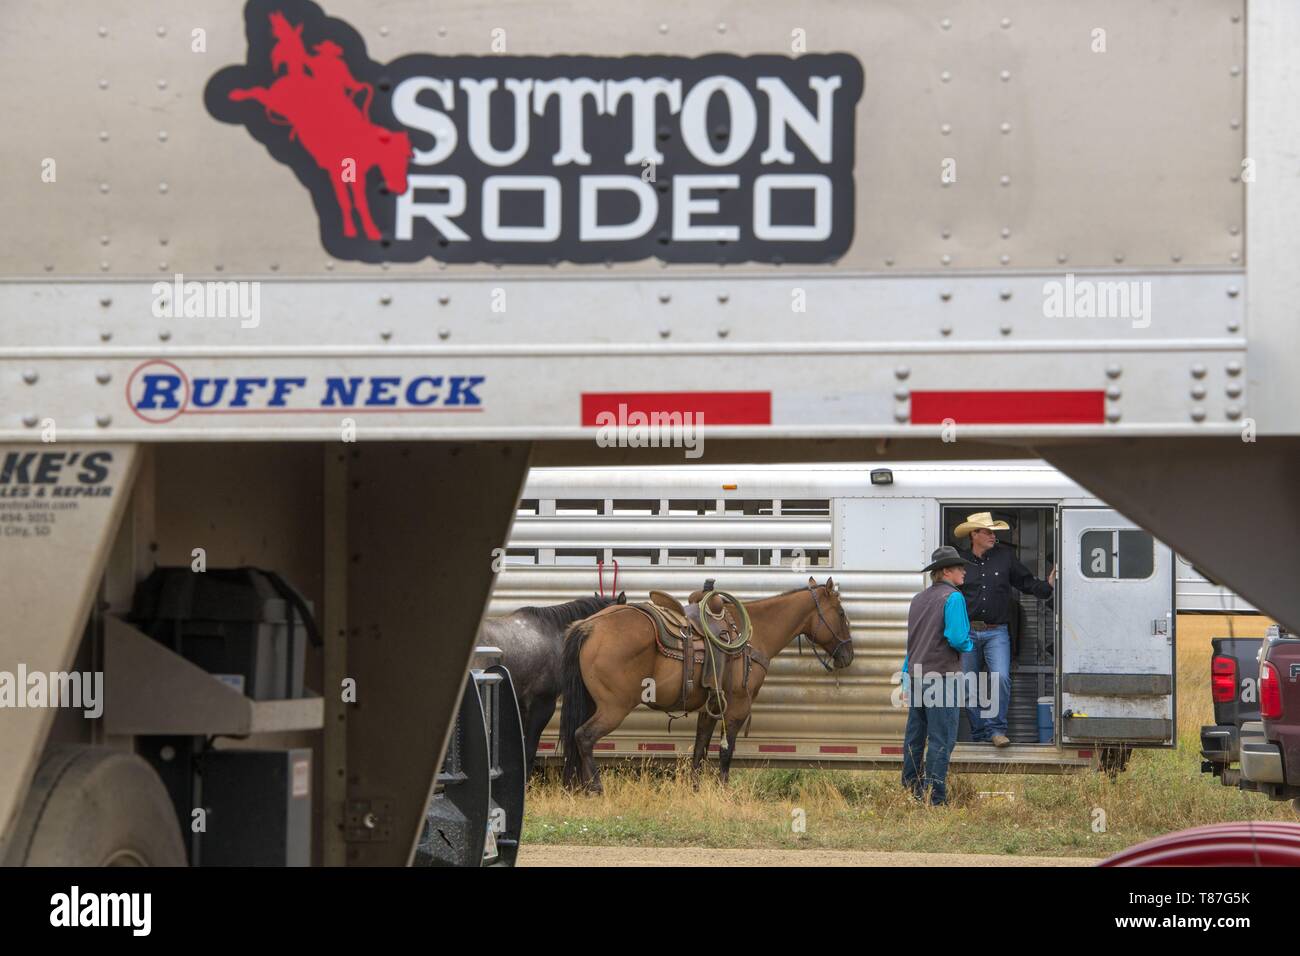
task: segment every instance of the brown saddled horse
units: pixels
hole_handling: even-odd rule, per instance
[[[593,754],[595,742],[616,729],[643,698],[644,680],[653,679],[653,688],[681,687],[682,664],[658,652],[656,626],[645,614],[630,606],[614,606],[573,625],[566,634],[563,660],[564,682],[561,722],[565,785],[578,784],[596,793],[602,790]],[[799,635],[808,636],[819,659],[828,670],[847,667],[853,660],[852,631],[831,578],[819,586],[811,576],[806,587],[745,604],[752,625],[751,644],[757,653],[744,686],[729,688],[725,713],[726,740],[720,751],[720,774],[725,784],[737,734],[750,715],[752,704],[767,674],[761,658],[772,659]],[[709,693],[701,684],[702,666],[696,665],[691,694],[683,704],[680,693],[654,696],[647,706],[663,712],[700,710],[692,764],[697,774],[718,720],[703,709]]]

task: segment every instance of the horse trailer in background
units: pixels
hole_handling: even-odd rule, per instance
[[[1174,610],[1174,554],[1047,464],[986,462],[631,468],[534,469],[530,474],[490,607],[495,614],[522,604],[549,604],[603,585],[627,589],[632,601],[656,587],[684,597],[707,577],[744,598],[759,598],[799,586],[810,576],[834,575],[854,631],[855,663],[832,676],[794,645],[776,658],[737,761],[866,767],[899,763],[905,715],[897,694],[910,599],[925,586],[919,570],[968,513],[988,510],[1013,525],[1006,537],[1030,571],[1041,580],[1058,563],[1057,595],[1048,603],[1021,595],[1012,620],[1013,656],[1008,748],[959,743],[952,760],[962,766],[1057,770],[1103,763],[1133,746],[1171,746],[1174,741]],[[641,707],[599,746],[605,758],[679,755],[691,752],[694,721],[670,722],[662,715]],[[1046,697],[1063,720],[1053,722],[1049,743],[1039,743],[1040,703]],[[553,721],[541,754],[554,753]]]
[[[1220,615],[1253,614],[1258,615],[1259,611],[1250,603],[1226,587],[1210,580],[1195,567],[1190,560],[1180,555],[1176,555],[1176,584],[1178,613],[1190,613]]]

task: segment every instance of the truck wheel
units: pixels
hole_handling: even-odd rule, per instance
[[[54,745],[44,755],[15,828],[6,861],[7,865],[48,866],[186,866],[188,861],[175,809],[163,784],[148,763],[135,754],[84,745]]]

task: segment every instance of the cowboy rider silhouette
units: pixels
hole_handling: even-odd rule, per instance
[[[369,97],[373,90],[370,84],[356,80],[342,56],[342,49],[330,39],[315,45],[314,50],[316,55],[308,58],[307,65],[317,84],[324,90],[336,92],[351,101],[360,90],[367,93],[367,108],[369,103]],[[368,114],[368,108],[364,111]]]
[[[323,40],[312,48],[315,55],[309,54],[302,40],[302,25],[292,26],[280,13],[273,13],[270,18],[272,33],[276,40],[271,55],[272,68],[278,73],[281,67],[287,67],[287,76],[309,78],[312,92],[327,97],[333,93],[357,107],[354,97],[359,92],[366,93],[366,100],[361,110],[368,120],[373,87],[369,84],[357,80],[342,57],[343,49],[332,40]]]

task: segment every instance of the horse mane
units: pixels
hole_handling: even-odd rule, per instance
[[[810,589],[805,585],[799,586],[759,600],[771,600],[782,597],[801,593],[805,593]],[[841,602],[839,605],[839,612],[842,619],[848,621],[847,615]],[[817,585],[818,589],[825,585]],[[757,603],[755,602],[746,602],[749,603]]]
[[[807,585],[802,585],[779,593],[770,597],[781,597],[799,593],[807,592],[809,589]],[[821,587],[824,585],[817,585],[817,587]]]
[[[562,630],[574,622],[590,616],[600,610],[615,603],[616,599],[612,597],[590,596],[555,605],[521,607],[516,613],[524,614]]]

